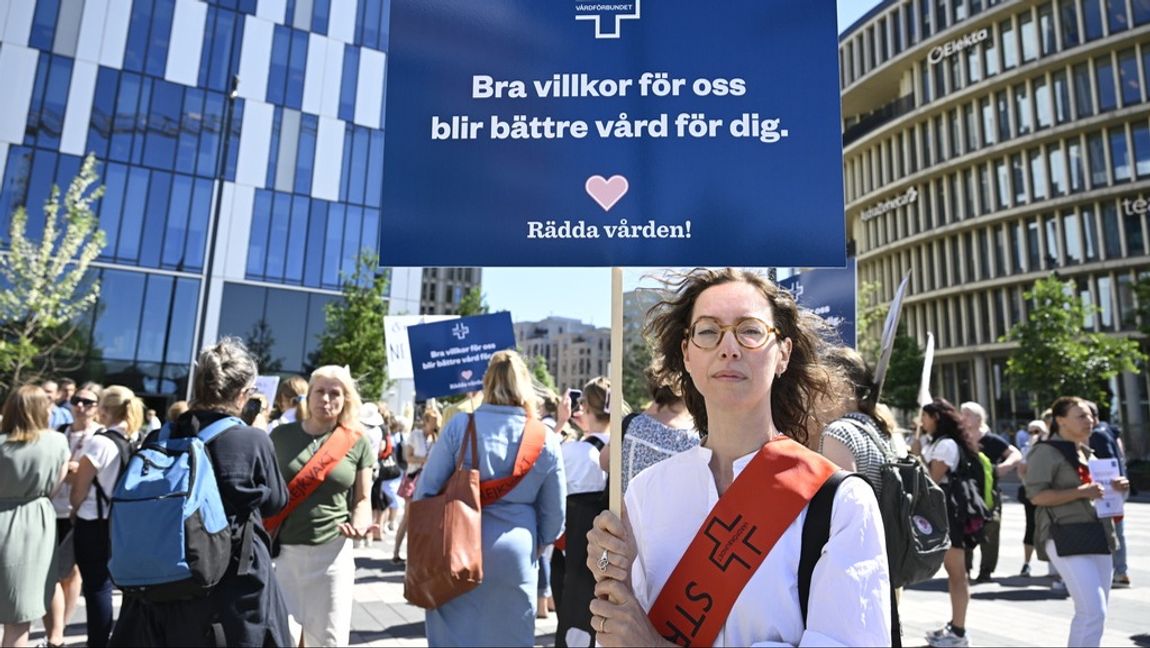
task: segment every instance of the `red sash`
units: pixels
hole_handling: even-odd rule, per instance
[[[776,543],[822,485],[838,468],[829,461],[789,438],[778,438],[764,445],[719,500],[707,517],[661,591],[648,615],[657,632],[666,639],[682,646],[711,646],[725,623],[738,596]]]
[[[360,437],[361,433],[342,426],[338,426],[295,476],[291,480],[288,485],[289,500],[285,507],[277,514],[264,520],[264,525],[270,535],[274,536],[286,518],[321,485],[335,468],[344,458]]]
[[[481,505],[485,507],[497,501],[514,489],[532,467],[541,453],[546,438],[546,428],[540,421],[528,417],[516,457],[512,475],[480,483]],[[475,429],[474,414],[469,414],[468,429],[465,438],[469,438]]]

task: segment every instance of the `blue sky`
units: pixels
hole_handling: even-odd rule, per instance
[[[509,310],[514,321],[536,321],[552,315],[575,318],[603,327],[610,326],[610,270],[605,268],[486,268],[483,272],[483,291],[492,310]],[[837,0],[839,30],[842,31],[877,4],[879,0]],[[630,290],[639,285],[642,276],[651,270],[629,269],[624,273],[624,290]]]

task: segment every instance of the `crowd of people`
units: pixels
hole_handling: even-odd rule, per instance
[[[1032,556],[1048,562],[1075,605],[1069,645],[1100,644],[1110,588],[1129,586],[1121,521],[1099,516],[1091,503],[1104,492],[1087,470],[1091,456],[1122,458],[1120,439],[1088,400],[1065,396],[1011,440],[991,432],[983,406],[937,399],[923,406],[908,440],[879,398],[875,378],[859,353],[836,342],[828,323],[798,306],[791,294],[752,271],[696,269],[671,280],[644,324],[654,357],[646,372],[650,398],[637,410],[612,400],[609,380],[602,376],[560,394],[537,383],[516,351],[493,354],[481,390],[443,407],[432,399],[400,412],[362,398],[347,367],[329,366],[282,379],[271,402],[254,391],[258,368],[241,341],[226,337],[198,355],[189,402],[173,403],[162,426],[129,388],[60,380],[20,386],[7,397],[0,426],[0,615],[4,646],[26,645],[32,621],[43,619],[46,646],[63,645],[63,630],[84,596],[88,645],[337,646],[350,642],[356,549],[394,534],[393,563],[403,567],[411,502],[437,496],[460,466],[478,470],[481,485],[501,484],[481,507],[483,583],[426,612],[426,633],[432,646],[533,645],[536,618],[558,613],[557,646],[692,644],[901,645],[896,584],[885,546],[882,467],[914,454],[946,495],[950,546],[942,560],[951,603],[951,619],[925,637],[930,646],[966,646],[970,584],[991,581],[998,566],[1003,493],[1000,479],[1017,470],[1026,520],[1021,576],[1030,576]],[[126,592],[118,618],[113,620],[111,557],[117,548],[108,527],[114,492],[133,452],[160,439],[194,437],[218,423],[227,427],[206,445],[231,539],[232,559],[208,594],[165,601]],[[612,443],[621,443],[623,509],[618,516],[607,508]],[[612,439],[611,422],[621,419],[622,439]],[[1123,492],[1129,483],[1121,476],[1111,486]]]

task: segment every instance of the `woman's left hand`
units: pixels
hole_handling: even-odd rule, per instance
[[[596,641],[603,646],[670,646],[675,645],[658,635],[632,591],[629,583],[612,579],[599,581],[595,588],[596,598],[590,602],[591,626],[596,632]]]
[[[1121,492],[1128,492],[1130,488],[1130,484],[1128,478],[1124,477],[1120,477],[1112,480],[1111,485],[1114,490]]]
[[[349,522],[339,525],[339,533],[345,537],[357,540],[361,540],[367,538],[370,534],[380,530],[380,524],[371,524],[366,527],[361,529]]]

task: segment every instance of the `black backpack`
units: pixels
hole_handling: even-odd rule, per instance
[[[891,580],[895,588],[925,582],[933,577],[942,565],[946,553],[950,546],[948,510],[945,491],[932,480],[926,467],[920,459],[914,456],[896,457],[890,447],[872,427],[849,417],[843,417],[869,438],[887,460],[878,468],[882,491],[878,501],[883,521]]]
[[[988,469],[992,471],[993,467],[983,453],[972,453],[959,442],[959,461],[957,467],[948,475],[948,506],[952,506],[958,520],[962,522],[966,547],[970,548],[977,545],[983,536],[986,523],[993,518],[993,484],[988,482]]]

